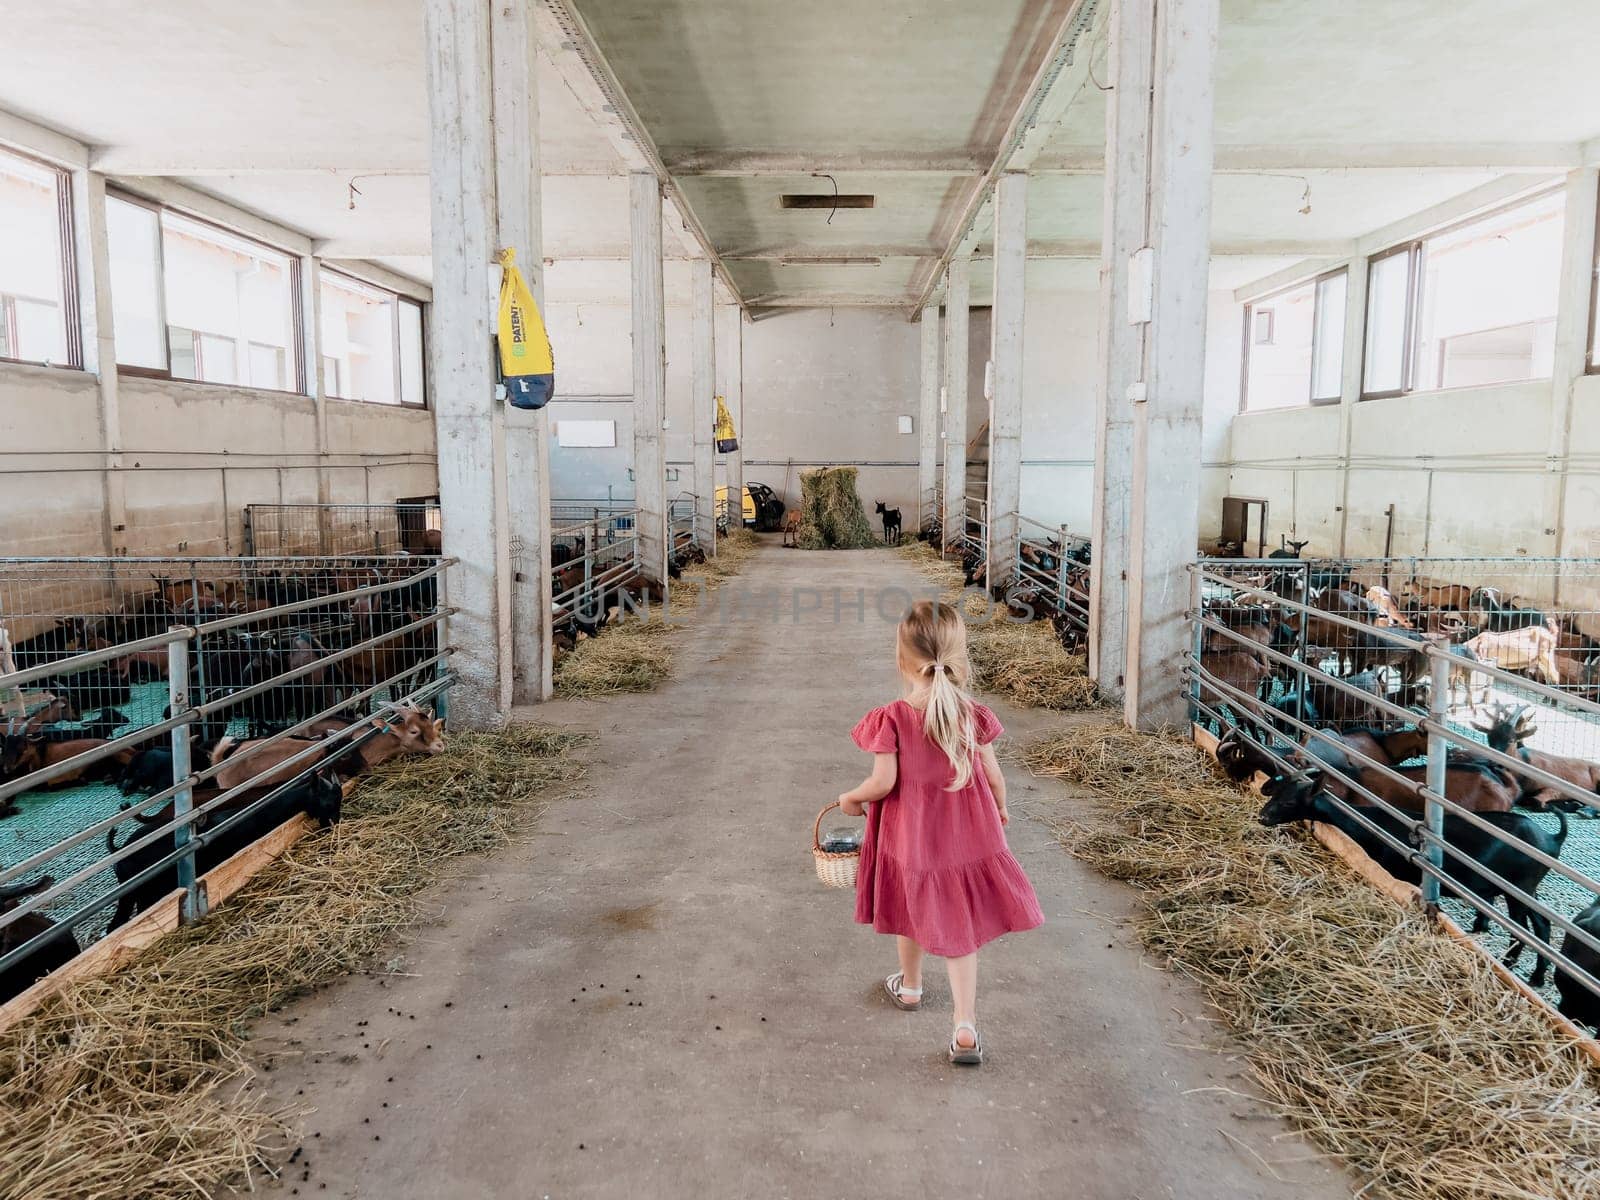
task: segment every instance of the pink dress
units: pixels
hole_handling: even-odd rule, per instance
[[[929,953],[943,957],[962,957],[1005,933],[1035,928],[1044,918],[1032,886],[1007,845],[990,786],[975,758],[972,780],[961,791],[946,790],[954,772],[945,753],[922,732],[923,714],[902,699],[869,712],[852,731],[853,740],[864,751],[899,755],[896,787],[881,801],[870,804],[857,884],[856,921],[882,932],[910,937]],[[998,719],[985,705],[973,704],[977,742],[989,744],[1003,731]]]

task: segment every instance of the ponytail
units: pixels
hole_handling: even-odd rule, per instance
[[[944,752],[954,773],[949,790],[959,790],[971,783],[977,746],[971,697],[965,691],[971,672],[967,655],[965,626],[958,612],[948,604],[920,600],[900,624],[898,653],[903,671],[927,681],[927,701],[922,722],[925,735]]]

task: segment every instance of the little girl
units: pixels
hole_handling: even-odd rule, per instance
[[[843,812],[869,816],[857,884],[856,921],[897,936],[900,970],[883,981],[889,1000],[902,1010],[915,1011],[921,1006],[923,954],[945,957],[953,999],[955,1026],[949,1049],[951,1063],[976,1066],[983,1061],[983,1043],[976,1026],[977,949],[1002,934],[1037,927],[1044,918],[1029,880],[1008,848],[1002,827],[1008,823],[1005,784],[992,744],[1003,730],[993,713],[966,693],[970,675],[964,622],[950,604],[919,601],[897,628],[897,663],[906,687],[906,697],[868,713],[852,731],[855,744],[874,755],[873,772],[864,782],[839,797]]]

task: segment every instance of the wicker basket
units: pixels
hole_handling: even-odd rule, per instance
[[[856,884],[860,860],[860,851],[840,852],[824,851],[820,841],[820,823],[828,812],[841,806],[837,800],[822,808],[817,817],[814,825],[812,850],[818,879],[826,886],[836,888],[853,888]]]

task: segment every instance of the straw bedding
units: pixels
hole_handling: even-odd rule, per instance
[[[537,726],[513,726],[498,734],[453,734],[443,755],[394,761],[363,781],[347,802],[345,819],[328,831],[304,838],[207,920],[162,938],[122,973],[77,984],[0,1037],[0,1196],[12,1200],[152,1200],[204,1196],[222,1182],[268,1171],[267,1155],[284,1140],[293,1113],[268,1108],[245,1088],[252,1072],[243,1055],[248,1020],[345,973],[365,966],[415,914],[415,896],[449,859],[493,849],[541,814],[550,786],[575,779],[583,769],[571,756],[582,736]]]
[[[799,548],[808,550],[865,548],[879,545],[879,539],[865,513],[857,491],[857,470],[853,467],[831,467],[806,471],[801,474],[802,498],[801,524],[796,538]]]
[[[1420,911],[1402,909],[1355,878],[1306,835],[1265,829],[1254,819],[1260,802],[1228,784],[1192,745],[1174,736],[1143,736],[1109,724],[1087,723],[1044,737],[1023,751],[1029,768],[1092,789],[1097,813],[1089,824],[1065,823],[1059,832],[1070,849],[1106,873],[1145,888],[1151,899],[1137,926],[1144,943],[1198,980],[1242,1041],[1255,1081],[1285,1115],[1327,1150],[1369,1178],[1360,1194],[1420,1200],[1565,1200],[1600,1195],[1600,1092],[1583,1056],[1560,1040],[1473,952],[1439,933]]]
[[[671,674],[673,662],[672,636],[694,618],[694,601],[737,574],[761,541],[753,532],[740,529],[718,540],[716,556],[683,571],[688,586],[675,581],[670,589],[673,623],[662,620],[659,611],[652,611],[648,620],[631,614],[606,626],[597,637],[583,639],[557,662],[554,673],[554,691],[557,696],[593,698],[616,694],[652,691]]]

